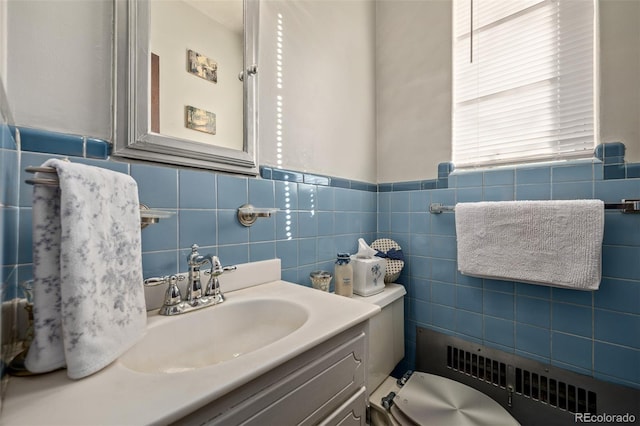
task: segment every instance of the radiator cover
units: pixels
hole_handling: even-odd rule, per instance
[[[600,415],[630,415],[640,422],[640,390],[607,382],[513,354],[417,326],[416,370],[446,377],[470,386],[488,395],[502,405],[523,425],[563,425],[576,424],[576,414],[593,418]],[[603,424],[611,424],[611,417],[604,417]]]

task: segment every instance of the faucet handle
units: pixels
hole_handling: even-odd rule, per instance
[[[172,283],[173,280],[177,281],[181,281],[186,278],[182,275],[166,275],[168,276],[148,278],[143,281],[145,287],[151,287],[169,283]]]
[[[165,307],[177,305],[182,301],[182,298],[177,282],[185,279],[184,275],[168,275],[163,277],[157,277],[151,278],[144,280],[144,285],[150,287],[168,283],[169,285],[165,293],[164,301],[162,310],[166,308]]]
[[[184,276],[180,276],[172,275],[169,279],[169,286],[165,294],[164,303],[165,306],[171,306],[176,305],[182,302],[182,298],[177,282],[184,279]]]
[[[219,258],[216,256],[210,256],[211,270],[205,272],[205,274],[211,275],[205,291],[205,296],[213,296],[215,301],[214,303],[219,303],[224,301],[224,296],[220,289],[220,284],[218,278],[219,276],[228,271],[232,271],[237,269],[236,265],[222,267]]]
[[[210,270],[206,270],[203,272],[207,275],[211,275],[218,276],[222,274],[223,273],[237,270],[237,266],[235,265],[229,265],[231,266],[226,266],[218,268],[213,268]]]
[[[226,272],[237,270],[237,266],[233,265],[226,266],[222,267],[220,260],[217,256],[210,256],[211,266],[212,264],[211,270],[205,271],[205,274],[210,275],[218,276]]]
[[[218,276],[222,274],[223,273],[237,270],[237,266],[235,265],[229,265],[231,266],[226,266],[210,270],[204,270],[203,272],[207,275],[215,274],[214,275],[214,276]]]

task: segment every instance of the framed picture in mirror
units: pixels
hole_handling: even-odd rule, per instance
[[[218,77],[218,64],[213,60],[190,49],[187,49],[187,71],[194,75],[211,82],[217,83]]]

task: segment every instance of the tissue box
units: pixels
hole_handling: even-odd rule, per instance
[[[385,286],[384,280],[386,267],[386,263],[385,259],[376,257],[369,259],[361,259],[351,255],[351,262],[353,270],[353,292],[361,296],[370,296],[382,292]]]

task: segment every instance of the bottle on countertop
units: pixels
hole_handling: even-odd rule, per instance
[[[334,271],[335,285],[335,294],[348,297],[352,297],[353,293],[353,268],[350,262],[350,253],[338,253]]]

